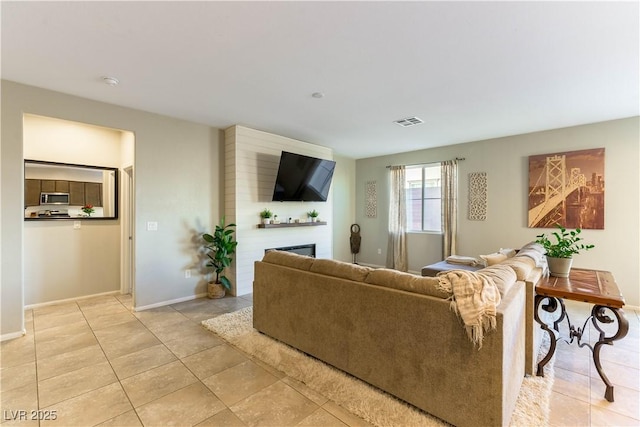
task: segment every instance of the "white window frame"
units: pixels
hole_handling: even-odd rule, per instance
[[[407,231],[414,233],[442,233],[441,214],[441,209],[436,213],[424,212],[425,200],[437,200],[441,203],[442,196],[441,167],[440,163],[430,163],[417,165],[407,166],[406,191],[407,215]],[[416,169],[421,170],[419,183],[420,189],[420,205],[419,212],[421,225],[419,229],[413,228],[414,217],[413,212],[412,201],[417,199],[411,199],[411,189],[415,188],[416,179],[410,179]],[[430,223],[428,214],[432,214],[440,225],[440,229],[425,228],[425,225]],[[436,187],[441,188],[438,193],[439,197],[426,197],[426,192],[425,188]],[[425,187],[425,181],[427,181],[427,185]],[[413,187],[410,182],[414,183]],[[437,185],[432,184],[437,183]]]

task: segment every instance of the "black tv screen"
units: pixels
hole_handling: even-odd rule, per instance
[[[283,151],[280,159],[278,172],[273,193],[272,201],[326,201],[327,199],[335,167],[335,162],[331,160],[320,159],[316,158]]]

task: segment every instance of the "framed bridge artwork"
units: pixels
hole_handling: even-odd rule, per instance
[[[584,150],[529,156],[528,227],[537,228],[553,228],[558,224],[568,228],[595,229],[604,229],[605,178],[604,171],[605,148],[600,148]]]

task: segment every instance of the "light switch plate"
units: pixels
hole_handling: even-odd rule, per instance
[[[153,221],[149,221],[148,223],[147,221],[147,231],[158,231],[158,222]]]
[[[81,229],[81,221],[74,221],[73,228],[76,229]]]

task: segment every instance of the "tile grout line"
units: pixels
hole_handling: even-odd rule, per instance
[[[184,362],[179,356],[168,347],[166,345],[163,340],[150,329],[146,324],[136,317],[139,322],[144,326],[146,330],[154,336],[177,360],[168,362],[160,366],[164,366],[170,363],[173,363],[178,360],[186,370],[195,377],[197,381],[195,382],[168,393],[153,400],[154,401],[160,399],[178,391],[186,388],[194,384],[199,383],[214,396],[223,404],[225,409],[218,411],[215,415],[220,413],[226,410],[233,412],[224,402],[221,398],[214,393],[211,389],[204,384],[203,380],[198,377]],[[179,310],[172,306],[173,305],[166,306],[180,314],[186,319],[197,325],[200,323],[187,316]],[[209,350],[209,348],[198,351],[185,357],[188,357]],[[197,422],[200,423],[206,420],[208,418],[205,418]],[[141,407],[153,402],[153,401],[143,404]],[[147,370],[143,372],[147,372],[152,369]]]
[[[33,344],[34,357],[35,371],[36,398],[36,404],[37,410],[41,410],[40,403],[40,391],[38,369],[38,362],[37,343],[35,329],[36,329],[35,320],[35,314],[33,310],[31,310],[32,314]],[[38,427],[40,426],[40,421],[38,418]]]
[[[36,313],[32,309],[32,314],[34,342],[34,357],[35,361],[36,381],[36,393],[37,409],[40,411],[45,409],[40,407],[40,384],[38,372],[38,355],[36,333],[36,321],[35,323]],[[80,312],[85,320],[88,326],[91,328],[85,316],[77,302],[77,301],[72,302]],[[38,426],[40,426],[41,422],[38,418]],[[56,403],[57,404],[69,399],[64,400]]]
[[[141,321],[141,322],[146,329],[150,333],[176,358],[189,373],[195,377],[198,383],[199,383],[212,393],[225,407],[227,409],[229,409],[225,403],[211,390],[207,387],[199,377],[187,366],[185,364],[179,356],[173,352],[170,348],[166,346],[163,340],[159,337]],[[154,401],[162,398],[177,391],[182,390],[194,384],[194,382],[157,398]],[[185,317],[185,319],[193,321],[171,305],[168,305],[171,309]],[[198,354],[209,349],[205,349],[193,354]],[[196,424],[200,423],[206,420],[207,418],[198,421]],[[141,407],[153,402],[153,401],[141,405]],[[173,363],[174,361],[162,365],[160,366],[164,366],[169,363]],[[219,413],[224,411],[224,410],[217,412]]]
[[[131,401],[122,384],[120,379],[117,374],[100,341],[96,335],[93,327],[87,318],[82,307],[78,306],[97,343],[115,377],[117,382],[128,401],[141,424],[144,425],[141,420],[137,411],[135,407]],[[124,414],[129,411],[124,412],[106,420],[101,422],[110,421]],[[130,312],[130,309],[124,305],[121,301],[114,296],[114,299],[119,303],[126,309]],[[141,322],[136,317],[136,321]],[[89,393],[89,392],[82,393],[84,394]],[[92,391],[98,390],[96,389],[91,391]]]

